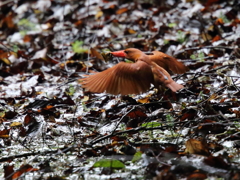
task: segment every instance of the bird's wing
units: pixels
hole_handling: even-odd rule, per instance
[[[178,61],[175,58],[168,55],[159,51],[153,51],[153,54],[155,55],[147,55],[149,56],[151,61],[153,61],[160,66],[170,73],[171,72],[179,74],[182,74],[189,70],[184,64]]]
[[[150,86],[151,83],[153,83],[153,76],[151,68],[147,63],[140,60],[135,63],[128,63],[122,62],[106,70],[92,75],[88,75],[86,78],[80,79],[80,84],[82,84],[82,87],[85,88],[91,92],[101,93],[104,92],[116,95],[119,94],[123,95],[132,94],[139,94],[148,90]]]

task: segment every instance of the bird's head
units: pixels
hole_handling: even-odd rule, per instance
[[[145,55],[143,52],[137,49],[133,48],[129,48],[124,50],[119,51],[111,52],[112,55],[116,57],[123,57],[128,59],[134,61],[138,60],[139,58]]]

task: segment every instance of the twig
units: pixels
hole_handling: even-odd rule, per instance
[[[197,47],[187,48],[177,52],[176,54],[179,54],[184,52],[188,50],[193,50],[208,49],[232,49],[230,50],[236,49],[234,47],[224,46],[205,46],[203,47]]]

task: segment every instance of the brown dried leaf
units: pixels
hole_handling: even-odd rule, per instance
[[[105,60],[101,54],[95,49],[97,48],[92,48],[90,49],[91,53],[91,57],[96,57],[96,58],[101,60],[104,61],[105,61]]]
[[[207,175],[203,173],[197,172],[195,172],[191,174],[187,177],[187,180],[203,180],[207,178]]]
[[[117,15],[122,14],[123,14],[123,13],[128,11],[129,9],[125,7],[126,8],[122,8],[118,10],[117,10],[116,14],[119,14]]]
[[[1,131],[0,132],[0,138],[8,138],[9,136],[10,129],[5,129]]]
[[[225,160],[220,156],[216,157],[212,156],[209,157],[204,160],[204,163],[210,166],[223,169],[227,169],[229,168],[229,164],[227,164]]]
[[[190,139],[186,142],[185,146],[186,145],[185,153],[196,154],[205,155],[209,155],[208,146],[207,148],[207,143],[203,141],[201,141],[194,139]]]
[[[31,165],[27,164],[28,165],[23,165],[18,169],[20,170],[18,170],[13,174],[12,178],[15,179],[19,178],[22,174],[30,171],[32,172],[33,171],[38,171],[38,169],[37,168],[33,168]]]
[[[147,117],[147,115],[141,111],[140,110],[137,110],[133,111],[129,113],[128,114],[127,116],[133,119],[133,118],[142,117]]]
[[[4,174],[5,180],[12,180],[12,175],[10,175],[14,172],[13,167],[14,169],[14,165],[5,165],[4,168]]]

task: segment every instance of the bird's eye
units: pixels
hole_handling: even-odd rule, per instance
[[[127,54],[128,54],[129,51],[123,51]]]

